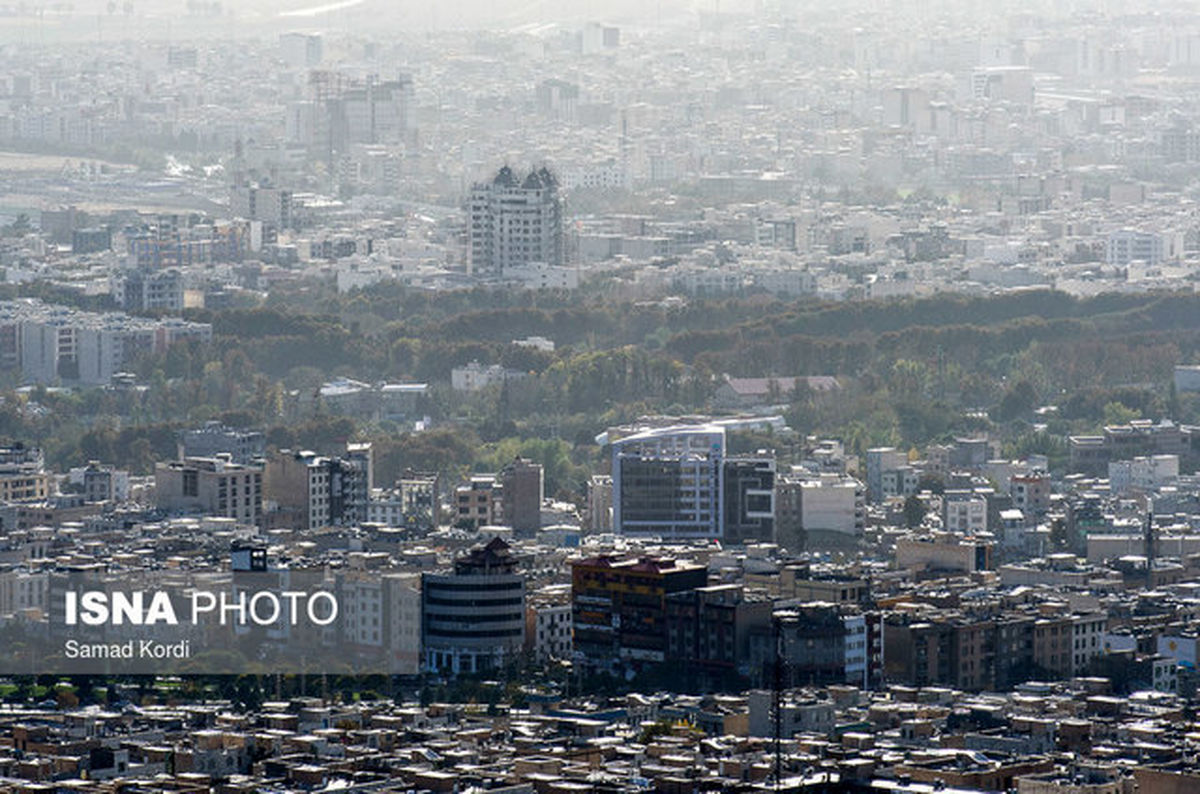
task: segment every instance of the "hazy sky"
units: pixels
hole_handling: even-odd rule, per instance
[[[224,38],[250,36],[262,37],[293,29],[354,33],[381,33],[473,28],[510,29],[537,23],[577,24],[583,21],[600,21],[630,26],[670,23],[696,17],[697,13],[750,14],[766,9],[784,8],[800,18],[837,16],[852,25],[861,14],[877,21],[900,16],[950,24],[1006,19],[1012,13],[1044,16],[1149,14],[1159,10],[1195,13],[1200,7],[1195,0],[920,0],[746,0],[67,0],[27,0],[0,4],[10,8],[45,9],[41,16],[0,16],[0,43],[50,43],[67,40]]]
[[[362,32],[464,28],[507,28],[538,22],[573,23],[586,20],[626,23],[636,18],[651,23],[663,18],[694,14],[696,9],[731,11],[752,9],[755,0],[435,0],[215,0],[76,0],[56,4],[26,0],[27,15],[0,17],[0,43],[45,40],[113,38],[183,38],[214,35],[223,36],[259,35],[272,33],[272,28]],[[39,17],[33,13],[36,8],[46,9]]]

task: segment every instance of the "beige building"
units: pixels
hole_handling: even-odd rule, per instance
[[[588,484],[588,526],[592,532],[602,533],[612,531],[612,506],[613,490],[612,477],[605,475],[593,475]]]
[[[867,580],[859,576],[814,574],[807,565],[790,565],[782,568],[776,573],[745,573],[745,584],[747,588],[760,588],[767,591],[772,597],[782,599],[800,599],[806,602],[818,601],[836,604],[865,602],[870,598],[870,586]]]
[[[834,473],[816,474],[790,474],[777,478],[775,483],[776,499],[776,532],[781,542],[792,534],[802,532],[832,532],[852,536],[862,535],[865,524],[865,501],[866,491],[864,485],[852,477]]]
[[[293,526],[314,529],[330,526],[353,526],[367,521],[369,517],[370,488],[372,483],[372,452],[369,444],[350,443],[343,457],[324,457],[308,451],[281,450],[270,458],[266,466],[264,495],[270,506],[272,525]]]
[[[1062,615],[1039,618],[1035,623],[1033,657],[1035,665],[1050,673],[1065,677],[1070,676],[1073,672],[1073,622],[1069,616]]]
[[[28,502],[44,500],[55,494],[54,478],[44,470],[44,458],[41,448],[29,447],[19,443],[0,448],[0,502]]]
[[[1177,769],[1159,769],[1142,766],[1138,766],[1133,769],[1138,794],[1190,794],[1200,790],[1200,771],[1193,768]]]
[[[34,609],[44,611],[48,610],[49,575],[44,572],[33,572],[14,570],[0,573],[0,615],[12,615]]]
[[[1080,770],[1073,774],[1054,772],[1017,778],[1015,781],[1017,794],[1133,794],[1139,787],[1134,777],[1123,775],[1116,770],[1100,769],[1090,769],[1085,771]]]
[[[262,515],[263,473],[261,467],[233,464],[227,455],[214,458],[194,458],[157,464],[155,471],[155,492],[156,504],[160,509],[170,512],[194,512],[231,518],[243,523],[258,525]]]
[[[293,453],[289,450],[281,450],[270,458],[265,470],[264,494],[269,504],[272,522],[305,528],[321,527],[327,512],[327,505],[321,499],[321,491],[327,491],[327,484],[322,481],[320,468],[310,465],[315,458],[311,453]]]
[[[44,500],[53,493],[52,476],[46,472],[22,471],[0,473],[0,501],[7,502]]]
[[[1046,614],[1035,622],[1033,658],[1035,664],[1047,671],[1065,677],[1088,674],[1092,659],[1104,653],[1103,635],[1107,627],[1107,616],[1102,613]]]
[[[518,456],[501,470],[497,477],[501,487],[501,497],[504,520],[515,532],[525,536],[530,536],[541,528],[540,513],[544,496],[544,474],[542,465]]]
[[[971,572],[991,569],[991,543],[961,539],[951,536],[940,536],[932,539],[913,537],[900,538],[896,544],[896,565],[900,569]]]
[[[399,675],[416,675],[420,669],[421,616],[420,574],[392,573],[381,575],[353,570],[343,575],[339,582],[342,613],[341,625],[342,641],[358,649],[385,649],[389,673]]]
[[[500,524],[503,520],[503,506],[500,486],[494,475],[473,475],[470,480],[457,486],[455,493],[455,523],[471,525],[475,527]]]
[[[543,665],[553,660],[570,660],[573,649],[572,636],[572,607],[569,586],[560,585],[548,587],[531,596],[526,608],[526,652]]]

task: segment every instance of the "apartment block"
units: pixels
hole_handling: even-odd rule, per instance
[[[811,532],[829,532],[852,536],[861,536],[864,530],[866,513],[865,498],[866,492],[862,483],[851,477],[834,473],[811,474],[805,473],[792,473],[776,479],[776,523],[778,535],[781,539],[792,533]]]
[[[762,670],[753,660],[763,655],[764,639],[770,634],[772,605],[771,600],[757,596],[748,596],[740,584],[722,584],[683,590],[666,595],[667,646],[666,661],[711,686],[727,686],[740,675],[754,676]]]
[[[85,312],[26,299],[0,303],[0,364],[20,370],[22,379],[37,383],[65,382],[98,385],[106,384],[135,356],[145,353],[158,353],[181,341],[209,342],[212,336],[211,325],[168,318],[157,320],[131,317],[116,313],[101,314]]]
[[[264,434],[259,431],[231,428],[213,420],[198,428],[181,431],[178,444],[180,458],[195,457],[214,457],[220,454],[228,454],[232,462],[246,465],[264,457],[266,449]]]
[[[209,458],[188,458],[181,461],[158,463],[155,469],[155,496],[157,508],[172,513],[195,513],[232,518],[242,523],[258,525],[262,519],[263,499],[263,471],[261,467],[237,464],[225,457]]]
[[[554,267],[564,265],[562,206],[556,177],[544,168],[531,170],[522,180],[508,166],[504,166],[490,182],[477,184],[471,191],[467,208],[468,214],[471,272],[481,276],[505,277],[506,270],[536,263]]]
[[[310,451],[281,450],[268,460],[265,469],[265,497],[270,504],[273,523],[298,522],[299,526],[311,529],[333,526],[356,526],[368,520],[372,475],[372,464],[369,445],[349,444],[344,456],[330,457],[320,456]]]
[[[541,507],[545,497],[543,465],[518,456],[503,467],[496,477],[501,490],[502,510],[505,524],[511,527],[520,536],[532,536],[541,528]]]
[[[484,526],[501,524],[503,520],[503,511],[502,490],[494,475],[472,475],[468,481],[457,486],[455,490],[455,523],[477,528]]]
[[[622,559],[612,555],[601,555],[571,562],[573,623],[575,650],[587,668],[611,673],[664,662],[668,647],[667,616],[667,596],[707,585],[707,569],[703,566],[669,559],[643,558]]]

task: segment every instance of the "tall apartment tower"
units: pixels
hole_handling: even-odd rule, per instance
[[[468,206],[470,230],[470,264],[472,274],[504,277],[506,269],[536,263],[554,266],[562,266],[564,258],[562,219],[563,208],[556,177],[545,168],[534,169],[521,181],[509,166],[503,166],[492,181],[475,185],[471,192]]]
[[[323,40],[320,34],[312,34],[300,32],[288,32],[279,35],[279,55],[288,69],[300,69],[311,68],[319,65],[323,58]]]
[[[332,526],[355,526],[368,520],[370,487],[373,481],[370,445],[350,443],[345,456],[331,457],[319,456],[310,451],[279,450],[266,463],[264,494],[273,507],[269,520],[280,526],[298,526],[308,529],[317,529]]]
[[[540,520],[542,503],[544,498],[544,474],[542,465],[518,456],[501,470],[498,478],[501,484],[504,521],[520,536],[531,537],[541,528]]]

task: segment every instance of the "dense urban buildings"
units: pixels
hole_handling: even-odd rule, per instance
[[[131,317],[117,313],[97,314],[48,305],[36,300],[6,301],[0,307],[0,363],[17,372],[23,381],[50,384],[58,382],[105,385],[139,354],[164,351],[174,344],[190,341],[206,342],[211,340],[212,330],[209,324],[188,322],[173,318],[154,320]]]
[[[1200,20],[1179,0],[986,3],[979,0],[552,4],[224,3],[144,0],[107,5],[8,3],[0,16],[0,648],[0,791],[98,794],[316,792],[975,794],[1178,794],[1200,790],[1196,752],[1200,647]]]

